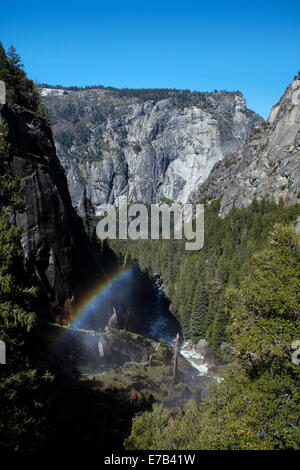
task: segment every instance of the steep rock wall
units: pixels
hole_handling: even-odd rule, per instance
[[[8,175],[21,178],[21,187],[24,197],[25,208],[13,215],[15,224],[20,227],[22,232],[22,245],[24,249],[24,263],[28,276],[36,277],[53,303],[63,305],[66,299],[79,296],[85,290],[91,287],[92,283],[102,275],[102,271],[95,258],[84,231],[82,223],[72,206],[64,171],[57,158],[51,130],[47,122],[36,114],[17,105],[13,106],[0,105],[0,119],[5,121],[8,126],[8,154],[5,169]]]

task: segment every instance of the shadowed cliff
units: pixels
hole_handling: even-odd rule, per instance
[[[12,222],[21,228],[25,270],[30,278],[37,278],[50,299],[55,304],[63,305],[66,299],[73,297],[77,298],[99,278],[103,276],[103,272],[95,257],[83,228],[83,224],[73,209],[64,172],[57,158],[51,130],[46,120],[40,117],[38,113],[24,108],[16,104],[0,105],[0,119],[6,123],[8,132],[7,140],[8,150],[3,165],[7,178],[21,178],[21,191],[24,198],[24,210],[12,210]]]

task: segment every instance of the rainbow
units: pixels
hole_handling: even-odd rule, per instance
[[[89,318],[94,315],[101,315],[101,307],[103,307],[105,302],[111,297],[113,293],[118,296],[115,292],[116,283],[120,284],[129,279],[132,274],[132,269],[123,270],[118,268],[118,271],[108,278],[103,279],[98,283],[82,297],[76,306],[73,320],[70,326],[71,328],[78,329],[82,328],[87,323]]]

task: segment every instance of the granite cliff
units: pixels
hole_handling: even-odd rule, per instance
[[[46,120],[42,118],[38,113],[16,104],[8,105],[3,103],[0,107],[0,120],[6,124],[8,131],[7,144],[7,153],[3,163],[3,170],[8,178],[19,178],[21,182],[20,188],[24,202],[24,208],[12,212],[12,220],[21,230],[21,241],[24,251],[24,264],[27,275],[38,280],[54,305],[63,305],[66,299],[77,298],[83,290],[90,287],[90,283],[102,274],[101,268],[95,259],[84,230],[82,222],[73,209],[64,171],[57,158],[51,130]]]
[[[225,92],[202,93],[183,90],[121,90],[101,87],[88,89],[40,87],[40,91],[47,111],[50,116],[58,155],[67,175],[68,184],[73,203],[80,213],[84,212],[87,201],[94,210],[106,203],[117,204],[120,198],[127,196],[129,200],[150,203],[158,202],[163,196],[175,201],[186,202],[191,192],[207,179],[214,164],[242,147],[254,126],[262,122],[260,117],[246,108],[245,100],[240,92]]]
[[[248,206],[254,198],[274,197],[277,202],[281,196],[287,204],[300,202],[300,101],[299,97],[300,89],[300,73],[288,87],[280,100],[272,109],[267,121],[254,128],[243,147],[215,164],[213,169],[207,180],[191,195],[190,201],[197,202],[201,201],[208,202],[214,199],[221,198],[221,206],[220,213],[223,217],[235,203],[235,207]]]

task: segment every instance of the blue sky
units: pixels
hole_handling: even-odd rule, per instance
[[[43,2],[18,0],[11,2],[0,0],[1,14],[0,40],[6,48],[13,43],[21,56],[29,77],[40,82],[67,85],[84,85],[99,84],[107,86],[142,88],[186,88],[207,91],[216,89],[241,90],[247,100],[248,106],[266,118],[271,108],[278,100],[300,67],[300,2],[292,0],[212,1],[134,1],[59,1]]]

